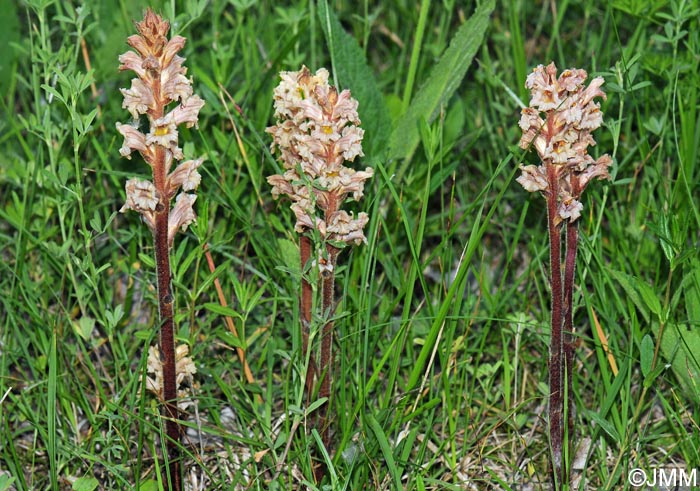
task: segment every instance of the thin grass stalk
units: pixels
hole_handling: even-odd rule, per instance
[[[562,302],[563,298],[561,268],[561,229],[557,222],[558,210],[558,174],[555,166],[547,166],[547,175],[549,189],[547,195],[548,225],[550,252],[551,319],[550,353],[549,364],[549,430],[552,454],[552,469],[555,486],[561,486],[565,478],[562,462],[563,436],[563,389],[562,378],[564,365],[563,358],[562,313]]]
[[[313,399],[315,388],[315,377],[317,369],[315,361],[315,357],[310,350],[310,330],[312,315],[312,310],[313,292],[312,287],[305,274],[310,263],[312,251],[312,242],[308,235],[304,233],[300,235],[300,240],[301,286],[300,311],[302,352],[302,360],[304,364],[308,364],[306,368],[305,383],[305,390],[307,402],[310,403]],[[320,482],[324,474],[324,467],[318,463],[314,463],[312,467],[315,482]],[[319,415],[316,413],[310,417],[310,423],[312,427],[318,427]]]

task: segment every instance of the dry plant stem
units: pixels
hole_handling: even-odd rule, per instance
[[[551,318],[550,356],[549,365],[549,428],[552,452],[553,474],[555,484],[560,490],[565,477],[562,454],[564,432],[563,427],[563,389],[562,378],[564,366],[563,361],[562,310],[561,242],[561,231],[560,226],[556,221],[558,214],[558,174],[556,166],[547,165],[547,178],[549,186],[546,197],[547,201],[550,251]]]
[[[155,219],[155,231],[154,235],[157,276],[157,285],[160,322],[160,339],[163,374],[163,404],[161,408],[161,413],[165,422],[165,427],[167,438],[166,445],[170,482],[164,474],[164,481],[172,483],[168,489],[178,491],[182,489],[180,471],[180,434],[179,413],[177,405],[176,360],[174,332],[173,307],[173,298],[170,285],[171,281],[171,275],[168,238],[169,203],[161,198],[157,208]],[[164,155],[163,150],[159,149],[153,166],[154,184],[164,190],[165,180]]]
[[[323,316],[326,321],[322,330],[320,360],[321,379],[320,384],[319,397],[328,399],[322,408],[321,425],[321,434],[323,443],[327,450],[331,449],[330,432],[330,402],[333,366],[333,321],[335,298],[334,294],[335,280],[335,267],[339,250],[330,244],[326,245],[330,270],[324,273],[322,277]]]
[[[315,362],[315,357],[309,353],[309,341],[312,305],[312,289],[311,285],[303,274],[310,260],[312,251],[311,240],[306,234],[300,235],[300,247],[301,269],[302,273],[301,280],[301,329],[302,355],[304,363],[308,360],[305,383],[307,398],[310,400],[313,394],[314,386],[314,378],[316,369]]]

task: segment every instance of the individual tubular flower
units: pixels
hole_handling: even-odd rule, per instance
[[[578,199],[592,178],[609,179],[608,169],[613,160],[606,154],[595,160],[588,153],[588,147],[596,144],[591,132],[602,125],[602,114],[599,103],[594,101],[595,97],[607,98],[601,87],[604,81],[601,77],[594,78],[587,87],[583,85],[587,77],[586,71],[581,69],[565,69],[558,78],[556,66],[552,63],[546,67],[539,64],[527,78],[526,86],[531,92],[531,105],[522,110],[519,125],[523,133],[519,144],[522,149],[534,147],[543,163],[539,166],[521,166],[522,175],[516,179],[529,192],[541,191],[546,193],[549,188],[547,168],[551,167],[558,181],[555,189],[559,189],[559,214],[556,221],[575,220],[579,217],[582,206]]]
[[[322,68],[313,75],[306,66],[297,72],[281,72],[281,81],[274,92],[275,117],[278,123],[265,130],[274,137],[270,150],[279,152],[286,173],[268,177],[274,199],[284,194],[291,199],[293,211],[298,219],[295,228],[299,233],[315,228],[324,240],[349,244],[366,242],[362,229],[365,223],[362,214],[350,219],[343,227],[329,226],[328,222],[339,210],[343,202],[350,196],[356,201],[362,198],[365,181],[373,175],[373,170],[369,167],[362,171],[357,171],[342,164],[363,155],[361,144],[363,135],[357,110],[358,102],[352,98],[349,90],[339,91],[328,84],[328,71]],[[341,232],[346,229],[353,230],[351,234]]]
[[[187,356],[189,352],[188,346],[183,344],[176,347],[176,381],[178,396],[178,407],[183,411],[193,403],[188,399],[190,395],[187,387],[183,385],[186,380],[191,383],[191,378],[197,371],[196,367],[191,357]],[[158,399],[163,399],[164,384],[163,381],[163,365],[159,350],[156,346],[151,346],[148,351],[147,366],[147,373],[152,376],[147,376],[146,383],[146,388],[150,391],[155,394]]]

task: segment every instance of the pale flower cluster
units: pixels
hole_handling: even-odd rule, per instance
[[[197,371],[196,367],[192,359],[188,356],[189,352],[188,346],[183,344],[176,347],[176,383],[178,398],[178,406],[180,410],[185,410],[194,403],[189,397],[187,388],[182,385],[186,380],[190,386],[194,383],[192,377]],[[163,400],[163,392],[164,388],[163,377],[163,367],[159,350],[155,345],[149,348],[147,363],[147,373],[153,376],[147,376],[146,383],[146,388],[157,396],[159,400]]]
[[[193,94],[191,80],[186,77],[186,68],[182,66],[184,59],[176,54],[184,47],[186,39],[180,36],[166,39],[170,24],[149,10],[142,22],[137,23],[138,35],[130,36],[127,41],[135,50],[120,55],[120,70],[132,70],[138,76],[132,80],[130,89],[120,89],[124,97],[123,107],[130,112],[134,120],[133,124],[116,124],[117,130],[125,137],[120,152],[123,157],[131,158],[132,151],[138,151],[153,170],[154,182],[138,179],[130,179],[126,185],[126,202],[120,211],[133,210],[139,212],[151,230],[155,231],[155,217],[158,204],[167,206],[180,188],[185,191],[177,196],[176,203],[169,216],[168,231],[168,242],[171,246],[177,229],[185,230],[195,219],[193,204],[197,196],[186,192],[196,190],[202,178],[196,169],[202,165],[202,159],[189,160],[182,162],[170,173],[173,161],[185,158],[178,144],[178,126],[184,124],[187,128],[197,125],[199,112],[205,102],[198,96]],[[150,130],[146,135],[138,129],[139,119],[143,114],[147,117]],[[164,115],[164,108],[173,102],[180,103]]]
[[[361,144],[363,136],[357,111],[358,102],[352,98],[349,89],[338,93],[336,88],[328,84],[328,71],[322,68],[313,75],[305,66],[298,72],[281,72],[281,81],[274,91],[275,117],[278,123],[265,130],[273,136],[272,151],[278,150],[285,170],[284,174],[267,177],[272,187],[272,195],[276,199],[281,195],[287,195],[292,201],[291,208],[297,218],[295,230],[300,233],[312,229],[316,229],[324,240],[359,244],[367,241],[362,230],[368,221],[367,213],[358,213],[357,217],[340,209],[340,205],[350,196],[356,201],[362,198],[365,181],[374,174],[370,167],[361,172],[342,165],[346,161],[352,161],[363,154]]]
[[[613,162],[607,153],[596,160],[588,154],[588,147],[596,144],[590,132],[600,127],[603,121],[599,103],[593,100],[597,97],[607,98],[601,87],[604,82],[602,77],[595,77],[587,87],[583,87],[588,74],[582,69],[566,69],[557,78],[557,67],[552,63],[545,67],[539,64],[527,78],[526,86],[531,92],[530,107],[523,109],[519,125],[523,133],[519,144],[524,150],[532,146],[538,151],[542,165],[521,166],[522,174],[517,180],[527,191],[548,193],[549,184],[547,168],[552,165],[558,179],[559,201],[558,221],[567,220],[575,221],[580,215],[583,205],[577,200],[592,178],[609,179],[608,168]]]

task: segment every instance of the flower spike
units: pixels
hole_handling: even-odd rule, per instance
[[[120,210],[123,214],[129,210],[139,212],[154,236],[160,323],[160,349],[153,347],[149,348],[148,371],[155,374],[155,378],[148,378],[147,386],[162,402],[162,414],[168,439],[163,439],[164,453],[168,455],[168,468],[163,477],[170,491],[182,491],[179,443],[182,429],[178,420],[184,394],[179,387],[185,375],[190,376],[196,371],[184,345],[175,349],[173,301],[169,253],[178,230],[184,231],[196,218],[193,207],[196,197],[194,193],[202,180],[197,170],[202,164],[202,159],[188,160],[179,164],[170,172],[174,160],[179,161],[185,158],[179,144],[178,125],[197,126],[199,113],[204,104],[203,99],[193,93],[191,79],[186,78],[186,68],[182,66],[184,59],[176,54],[184,47],[186,39],[178,35],[168,40],[169,22],[148,9],[142,21],[135,24],[139,34],[130,36],[126,42],[136,51],[129,51],[119,56],[120,70],[130,70],[136,74],[129,89],[120,89],[124,98],[122,107],[131,114],[135,124],[116,124],[117,131],[125,138],[119,152],[123,157],[131,158],[133,152],[139,152],[152,171],[152,181],[132,178],[126,182],[126,202]],[[138,129],[138,121],[143,115],[148,119],[149,131],[145,134]],[[172,208],[170,202],[180,190]],[[178,103],[175,107],[168,109],[173,102]]]

